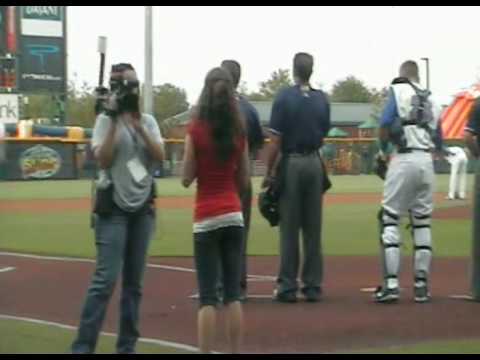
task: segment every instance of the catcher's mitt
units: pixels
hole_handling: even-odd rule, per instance
[[[259,193],[258,204],[259,210],[261,214],[269,223],[273,227],[278,225],[280,216],[279,215],[279,207],[278,198],[272,188],[272,187],[263,192]]]
[[[374,173],[378,176],[383,180],[385,180],[387,171],[388,169],[388,162],[384,157],[379,154],[378,154],[375,159],[374,168]]]

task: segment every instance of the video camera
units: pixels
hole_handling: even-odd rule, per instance
[[[104,112],[113,118],[125,107],[125,99],[130,95],[139,95],[139,81],[135,80],[123,79],[122,74],[128,70],[134,70],[132,65],[125,63],[119,63],[121,64],[112,65],[109,83],[110,89],[100,86],[96,88],[97,103],[96,104],[95,109],[97,113]],[[108,101],[110,99],[114,99],[113,103]]]
[[[133,65],[126,63],[119,63],[121,64],[112,65],[111,71],[111,75],[109,83],[111,93],[116,95],[117,99],[121,99],[125,96],[129,94],[138,94],[139,84],[139,80],[131,80],[123,79],[122,75],[125,71],[130,70],[134,71]]]
[[[110,89],[111,94],[115,94],[118,100],[123,98],[129,94],[138,94],[139,85],[139,81],[137,80],[115,79],[111,79],[109,83]]]

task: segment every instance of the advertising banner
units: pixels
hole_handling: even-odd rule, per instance
[[[21,19],[21,35],[32,36],[57,37],[63,37],[63,30],[64,10],[64,6],[22,6]]]
[[[53,38],[33,36],[23,36],[21,42],[21,50],[22,54],[19,61],[20,75],[19,87],[22,91],[29,92],[41,91],[58,92],[63,92],[65,84],[65,53],[64,42],[62,38]]]
[[[7,180],[35,180],[58,179],[73,179],[77,177],[78,173],[76,166],[75,153],[76,144],[56,143],[46,142],[42,143],[20,142],[8,142],[6,150],[7,154],[6,173]]]

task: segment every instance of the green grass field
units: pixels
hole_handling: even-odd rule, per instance
[[[28,181],[0,182],[0,200],[43,199],[85,198],[90,196],[91,184],[90,180],[58,180],[56,181]],[[333,188],[329,191],[332,193],[376,193],[381,192],[382,186],[382,181],[375,176],[369,176],[361,175],[357,176],[343,175],[341,176],[332,176]],[[159,196],[190,196],[194,194],[195,190],[194,185],[189,189],[185,189],[181,187],[179,178],[166,178],[157,180]],[[445,193],[448,189],[448,175],[437,175],[437,191]],[[255,190],[259,191],[260,187],[261,178],[257,177],[253,179]],[[473,176],[469,175],[467,180],[470,187],[473,182]]]
[[[3,230],[0,245],[0,250],[79,257],[95,257],[93,233],[89,226],[89,213],[85,210],[53,213],[3,213],[0,218],[0,225]],[[323,246],[326,255],[377,255],[378,249],[376,214],[378,210],[378,204],[358,204],[352,203],[325,206],[324,215]],[[191,256],[193,251],[191,230],[192,222],[192,209],[165,209],[159,208],[157,219],[157,231],[150,248],[150,256]],[[79,198],[89,197],[90,182],[82,180],[74,181],[19,182],[0,183],[0,200]],[[433,229],[436,256],[467,256],[470,250],[470,220],[434,220]],[[253,212],[249,249],[249,255],[278,255],[278,228],[271,228],[254,207]],[[365,193],[380,193],[382,184],[379,179],[373,176],[335,176],[333,182],[332,193],[360,192]],[[183,189],[177,179],[159,179],[158,184],[159,196],[192,196],[195,188]],[[438,176],[438,189],[443,192],[447,186],[448,176]],[[404,249],[408,252],[412,248],[409,234],[404,231]],[[260,178],[256,178],[253,185],[258,194]],[[451,206],[445,202],[438,204],[438,207]]]
[[[438,342],[428,342],[405,346],[398,346],[385,348],[369,349],[351,352],[357,354],[480,354],[480,340],[476,339],[471,339],[469,340],[450,341]]]
[[[2,236],[0,243],[0,249],[3,250],[76,257],[93,257],[95,253],[93,232],[89,227],[89,214],[85,211],[73,211],[73,212],[37,214],[2,214],[0,221]],[[323,243],[325,255],[378,255],[378,248],[376,214],[378,206],[372,205],[332,205],[325,210],[324,219]],[[149,251],[150,256],[191,256],[193,251],[191,228],[192,210],[164,210],[160,209],[157,218],[157,230]],[[433,227],[434,244],[436,256],[466,256],[470,250],[470,222],[466,220],[434,220]],[[252,221],[249,248],[249,255],[278,255],[278,228],[271,228],[255,209]],[[404,231],[404,247],[407,254],[412,246],[408,232]]]
[[[53,213],[38,213],[28,212],[0,214],[0,226],[2,233],[0,240],[0,251],[9,251],[75,257],[95,257],[93,233],[89,226],[89,212],[85,210]],[[323,248],[326,255],[344,256],[349,255],[378,255],[378,239],[376,217],[379,204],[350,204],[327,205],[324,210]],[[0,319],[0,353],[66,353],[73,336],[73,331],[41,325]],[[160,209],[157,218],[157,231],[149,252],[150,256],[192,256],[192,209]],[[11,182],[0,182],[0,201],[39,199],[62,199],[85,198],[90,196],[90,182],[85,180],[71,181]],[[471,220],[434,220],[433,229],[435,256],[468,256],[470,252],[470,241]],[[458,342],[425,343],[412,346],[383,349],[368,349],[360,353],[397,353],[406,354],[429,353],[480,353],[480,340],[469,340]],[[278,228],[271,228],[254,207],[249,245],[249,255],[278,255]],[[383,183],[375,176],[333,176],[331,193],[381,193]],[[158,196],[193,196],[195,189],[182,189],[178,179],[159,179],[158,184]],[[152,344],[141,344],[138,350],[142,353],[162,353],[179,352],[175,349],[162,347]],[[103,337],[100,341],[99,352],[114,353],[114,337]],[[448,186],[448,175],[438,176],[437,191],[445,193]],[[411,253],[412,244],[409,234],[404,230],[404,246],[406,255]],[[443,201],[435,206],[444,207],[463,204]],[[254,183],[255,193],[259,192],[260,178],[255,178]],[[469,176],[469,189],[474,180]]]
[[[9,354],[66,354],[70,352],[70,345],[74,339],[75,333],[73,330],[61,328],[54,326],[27,322],[18,320],[2,319],[0,322],[0,353]],[[143,342],[139,342],[137,348],[137,352],[143,354],[185,354],[192,353],[177,348],[159,345]],[[99,339],[96,352],[100,354],[110,354],[115,353],[115,345],[116,337],[103,335]]]
[[[0,353],[9,354],[67,354],[75,333],[73,330],[60,328],[50,325],[37,324],[16,320],[0,320]],[[403,346],[383,348],[366,349],[348,353],[352,354],[456,354],[460,353],[465,354],[476,354],[480,353],[480,340],[462,340],[460,341],[432,342]],[[137,352],[141,354],[187,354],[192,353],[177,348],[153,344],[140,341],[137,347]],[[102,335],[104,336],[100,336],[97,348],[97,353],[102,354],[110,354],[115,352],[115,337]]]

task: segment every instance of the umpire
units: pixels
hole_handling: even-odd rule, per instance
[[[322,192],[324,175],[318,150],[323,144],[323,140],[330,128],[330,107],[326,96],[322,91],[313,89],[309,82],[313,67],[313,57],[306,53],[297,53],[294,58],[293,69],[295,85],[280,91],[273,104],[270,122],[271,142],[267,156],[267,171],[262,187],[266,187],[272,184],[274,179],[281,184],[280,195],[280,269],[277,281],[277,288],[274,293],[274,299],[281,302],[296,302],[298,289],[297,276],[299,268],[299,233],[302,229],[304,254],[303,269],[301,276],[303,284],[302,291],[307,301],[312,302],[319,301],[322,292],[323,264],[321,249]]]
[[[239,109],[245,120],[246,124],[249,153],[250,163],[253,164],[258,151],[263,145],[264,139],[258,113],[254,106],[243,96],[236,92],[235,96],[238,102]],[[241,290],[240,301],[247,301],[247,243],[249,232],[251,214],[252,194],[252,186],[251,179],[249,179],[248,185],[241,195],[242,212],[244,220],[244,236],[242,248],[241,271],[241,277],[240,284]],[[231,75],[235,90],[238,87],[241,75],[241,66],[236,60],[223,60],[220,66],[227,71]],[[248,173],[253,173],[253,166]],[[220,291],[222,291],[223,286],[220,284]]]
[[[475,171],[474,200],[473,228],[472,247],[472,271],[471,286],[473,299],[476,301],[480,301],[480,164],[479,160],[480,154],[480,99],[477,99],[470,115],[469,121],[465,129],[465,141],[468,148],[475,161]]]

